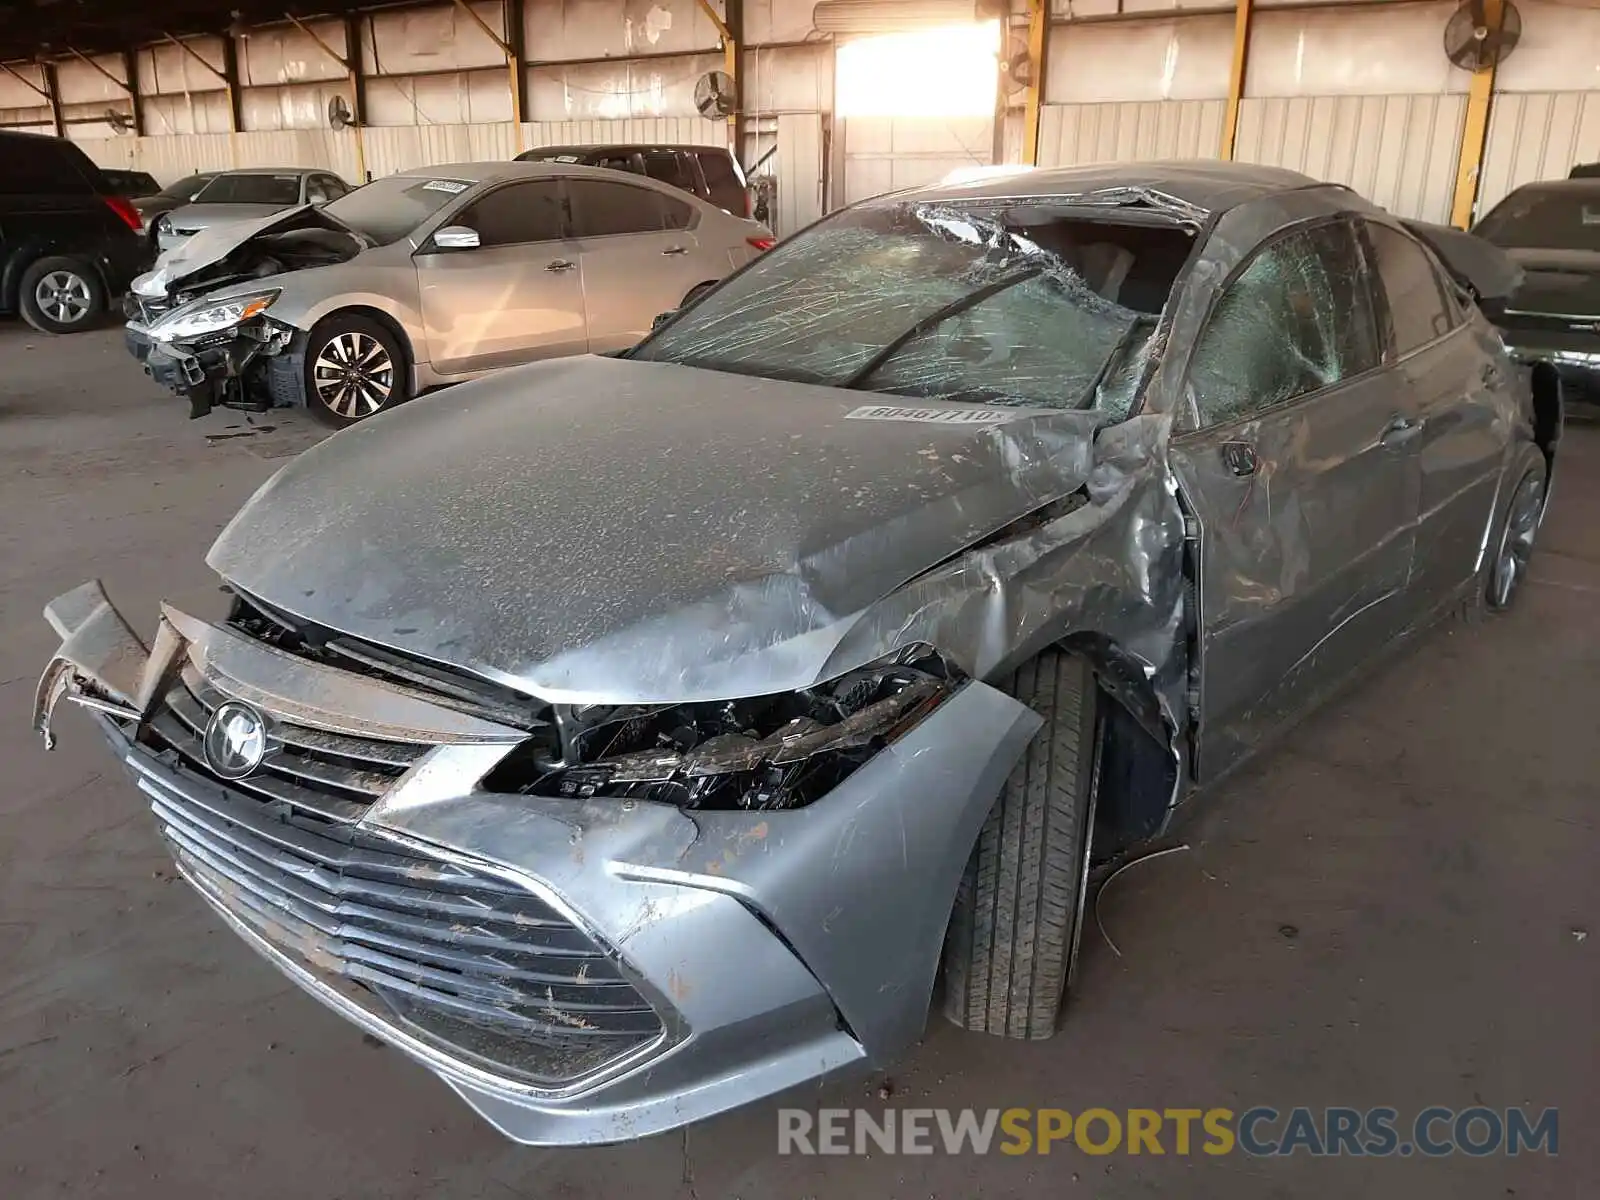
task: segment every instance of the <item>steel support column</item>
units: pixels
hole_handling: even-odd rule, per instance
[[[346,39],[346,54],[340,54],[307,24],[292,14],[285,14],[288,20],[319,48],[323,54],[344,70],[352,90],[351,109],[356,150],[358,185],[367,181],[362,126],[364,122],[364,92],[359,70],[360,52],[359,31],[354,24],[354,18],[347,18],[344,24]]]
[[[1453,197],[1451,223],[1464,230],[1470,226],[1479,189],[1483,156],[1485,149],[1497,67],[1492,64],[1474,72],[1470,81]],[[1494,34],[1499,34],[1504,10],[1501,0],[1483,0],[1484,26]]]
[[[65,122],[63,116],[59,85],[54,61],[41,61],[39,65],[45,86],[44,90],[49,104],[56,136],[64,138],[66,134]]]
[[[1246,84],[1253,13],[1253,0],[1236,0],[1233,48],[1228,95],[1219,153],[1220,159],[1229,160],[1234,158],[1237,137],[1240,107]]]
[[[1029,0],[1029,19],[1027,49],[1029,65],[1029,75],[1024,98],[1024,121],[1021,159],[1024,164],[1037,165],[1039,158],[1040,117],[1044,92],[1049,22],[1049,0]]]

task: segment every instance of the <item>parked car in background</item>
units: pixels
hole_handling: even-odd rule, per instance
[[[99,168],[72,142],[42,135],[0,130],[0,313],[20,312],[32,326],[49,333],[70,333],[91,327],[143,266],[148,256],[139,216],[126,198],[113,192]]]
[[[641,174],[687,191],[734,215],[748,218],[754,213],[752,191],[739,164],[729,150],[713,145],[606,145],[558,146],[539,147],[520,154],[517,161],[542,161],[586,165]]]
[[[348,424],[400,403],[421,390],[534,359],[625,349],[644,335],[659,312],[676,308],[773,244],[769,230],[648,179],[624,179],[611,172],[556,162],[442,165],[382,178],[320,209],[310,206],[206,231],[160,258],[154,271],[137,281],[127,306],[129,347],[154,377],[189,399],[194,417],[218,404],[249,409],[301,404],[334,425]]]
[[[1539,531],[1559,428],[1559,394],[1545,369],[1518,367],[1461,284],[1479,261],[1441,256],[1354,191],[1279,169],[1209,162],[1102,165],[903,192],[850,207],[779,243],[623,355],[546,362],[463,386],[316,446],[285,467],[229,522],[206,557],[231,595],[231,615],[212,624],[167,607],[148,650],[94,581],[58,598],[46,614],[63,641],[40,682],[34,720],[46,737],[62,697],[85,704],[148,798],[182,874],[233,929],[311,995],[423,1063],[508,1136],[532,1144],[612,1142],[647,1136],[847,1070],[886,1069],[922,1038],[942,961],[944,1015],[964,1029],[1024,1040],[1051,1036],[1072,982],[1091,863],[1113,861],[1166,829],[1191,791],[1221,779],[1324,698],[1446,612],[1512,605]],[[420,234],[434,245],[465,216],[448,207]],[[624,187],[591,171],[565,184]],[[468,253],[433,268],[474,270]]]
[[[1590,405],[1600,403],[1600,178],[1579,176],[1571,179],[1528,184],[1510,193],[1477,224],[1472,233],[1502,249],[1524,272],[1523,281],[1494,315],[1512,352],[1525,361],[1545,361],[1555,367],[1572,398]]]
[[[161,189],[156,194],[134,198],[134,207],[149,223],[162,214],[191,203],[203,188],[216,176],[217,172],[202,172],[187,176]]]
[[[197,233],[216,224],[249,220],[303,204],[322,205],[346,195],[352,188],[340,178],[328,171],[262,168],[222,172],[214,176],[198,191],[192,202],[158,217],[152,225],[159,249],[163,252],[175,248]]]
[[[139,171],[107,168],[101,168],[101,173],[110,185],[114,192],[129,199],[152,198],[161,192],[161,187],[154,177],[147,173]]]

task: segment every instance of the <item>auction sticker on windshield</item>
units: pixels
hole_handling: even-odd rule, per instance
[[[427,181],[422,190],[429,191],[440,191],[458,195],[472,185],[465,181],[441,179]]]
[[[1003,423],[1028,414],[1028,410],[1012,408],[919,408],[892,406],[862,406],[846,414],[846,419],[859,420],[881,420],[963,425],[985,425]]]

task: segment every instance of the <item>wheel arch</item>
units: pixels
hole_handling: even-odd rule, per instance
[[[1530,384],[1533,401],[1533,430],[1534,440],[1546,458],[1548,478],[1554,474],[1556,450],[1564,428],[1565,408],[1564,390],[1559,374],[1553,365],[1547,362],[1538,362],[1533,365],[1530,372]]]
[[[1142,663],[1113,638],[1095,631],[1077,631],[1057,641],[1057,647],[1085,658],[1093,668],[1102,703],[1097,752],[1098,791],[1093,834],[1096,857],[1107,857],[1161,832],[1178,800],[1183,776],[1178,738],[1165,715],[1161,700]]]
[[[335,308],[318,316],[312,324],[308,332],[308,338],[313,337],[328,323],[341,317],[355,316],[374,321],[392,335],[405,361],[404,366],[408,373],[414,372],[416,364],[416,354],[409,335],[402,324],[390,313],[367,304],[350,304]]]

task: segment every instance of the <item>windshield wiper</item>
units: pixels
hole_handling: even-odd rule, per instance
[[[1035,265],[1010,273],[943,306],[922,318],[908,329],[888,342],[844,381],[833,386],[849,389],[858,387],[909,342],[950,317],[956,315],[1013,286],[1041,274],[1044,269],[1044,265]]]

